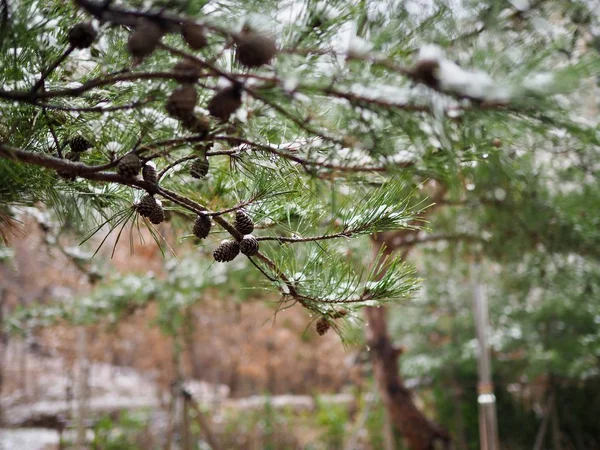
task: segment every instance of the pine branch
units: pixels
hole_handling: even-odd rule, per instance
[[[55,62],[43,71],[39,79],[34,85],[31,89],[31,92],[34,93],[41,87],[42,87],[45,81],[58,66],[75,50],[75,46],[69,45],[68,47]]]
[[[88,81],[84,83],[79,87],[40,92],[34,91],[21,91],[23,90],[8,91],[0,89],[0,98],[16,101],[21,101],[35,105],[39,99],[44,99],[62,97],[76,97],[86,92],[98,87],[108,86],[116,84],[120,82],[131,81],[161,79],[170,79],[185,82],[189,80],[189,76],[184,75],[180,72],[141,72],[139,73],[125,73],[117,75],[107,76],[102,76]]]

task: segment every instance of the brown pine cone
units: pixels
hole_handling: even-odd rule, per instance
[[[165,213],[161,205],[157,202],[156,201],[156,206],[151,213],[148,218],[152,224],[158,224],[162,223],[165,219]]]
[[[157,22],[143,18],[140,18],[134,30],[131,34],[128,41],[128,49],[131,55],[136,58],[142,59],[152,54],[158,45],[165,31]]]
[[[193,82],[197,81],[201,74],[201,66],[194,61],[190,59],[186,58],[179,62],[174,66],[173,71],[189,80],[189,82]]]
[[[155,165],[151,162],[147,162],[142,168],[142,178],[146,181],[150,183],[155,184],[157,183],[157,173]]]
[[[57,174],[62,178],[69,181],[73,181],[76,179],[76,175],[68,171],[58,170],[57,169]],[[73,151],[71,151],[64,154],[64,159],[74,162],[78,162],[80,159],[80,154]]]
[[[191,176],[198,179],[206,176],[208,172],[210,167],[208,158],[205,156],[199,157],[194,160],[191,166],[190,171]]]
[[[193,114],[194,109],[197,101],[198,95],[196,89],[190,84],[185,84],[176,88],[169,97],[166,104],[166,109],[169,115],[178,119],[182,119]]]
[[[153,196],[149,195],[145,195],[141,200],[136,206],[136,210],[140,215],[149,219],[151,223],[155,224],[159,224],[164,221],[165,217],[164,211],[162,207],[159,203]]]
[[[142,164],[140,158],[134,153],[129,153],[119,160],[117,164],[117,173],[122,176],[128,178],[132,178],[136,176],[139,172],[141,168]]]
[[[237,48],[236,53],[236,58],[239,63],[248,68],[256,68],[269,63],[276,54],[277,52],[277,47],[275,41],[269,37],[251,32],[240,35],[235,39]]]
[[[97,32],[91,23],[82,22],[75,25],[69,30],[68,34],[68,38],[69,44],[73,47],[80,49],[88,48],[93,43],[97,36]]]
[[[80,154],[74,151],[69,151],[71,152],[68,152],[64,155],[64,159],[66,159],[70,161],[77,162],[80,160]]]
[[[202,239],[206,238],[209,234],[212,224],[209,216],[203,214],[198,216],[194,224],[193,233],[197,238]]]
[[[329,322],[324,318],[320,318],[316,323],[316,329],[317,333],[321,336],[323,335],[329,330],[330,326]]]
[[[203,27],[193,22],[185,22],[182,26],[182,36],[186,43],[194,50],[198,50],[206,46],[207,42]]]
[[[255,237],[248,235],[243,238],[240,242],[240,249],[241,253],[247,256],[253,256],[257,254],[259,250],[259,243]]]
[[[252,233],[254,229],[254,223],[250,217],[243,211],[238,209],[235,214],[234,227],[243,235],[247,235]]]
[[[425,60],[418,61],[414,67],[410,71],[412,75],[413,79],[424,84],[429,87],[433,89],[438,89],[440,81],[439,80],[439,61],[432,59],[423,59]]]
[[[84,138],[78,135],[74,137],[69,141],[69,143],[70,147],[73,152],[77,152],[79,153],[83,152],[92,147],[92,145]]]
[[[181,125],[187,130],[193,133],[198,134],[206,134],[210,131],[211,127],[210,120],[206,116],[197,114],[188,115],[181,119]]]
[[[239,254],[240,248],[238,241],[224,241],[213,251],[213,256],[216,262],[226,262],[231,261]]]
[[[227,88],[219,92],[209,101],[208,108],[210,115],[223,121],[227,121],[230,117],[242,104],[242,90],[240,85],[237,84]]]
[[[150,195],[145,195],[136,206],[136,210],[141,216],[146,217],[150,217],[150,216],[154,210],[158,205],[155,198]]]

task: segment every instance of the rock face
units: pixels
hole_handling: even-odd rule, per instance
[[[73,404],[65,399],[71,382],[65,374],[66,361],[59,357],[41,357],[28,355],[28,365],[31,370],[37,369],[45,375],[37,379],[36,386],[37,398],[33,401],[25,402],[18,392],[9,398],[2,399],[4,426],[11,427],[35,427],[55,429],[60,428],[59,421],[71,422],[68,418]],[[159,396],[160,388],[150,377],[144,376],[136,370],[102,363],[91,363],[90,367],[88,411],[91,417],[120,411],[147,408],[157,410],[161,408]],[[205,402],[221,401],[229,396],[229,388],[224,385],[216,385],[196,380],[188,380],[185,387],[197,398]],[[29,446],[18,447],[2,446],[0,441],[0,449],[25,449],[34,448]]]

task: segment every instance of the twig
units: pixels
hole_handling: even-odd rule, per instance
[[[40,92],[16,90],[12,91],[0,90],[0,97],[9,100],[13,100],[22,101],[34,104],[40,99],[62,97],[71,97],[78,96],[92,89],[125,81],[134,81],[142,79],[171,79],[185,81],[190,78],[180,72],[143,72],[141,73],[127,73],[111,76],[103,76],[90,80],[78,87],[49,91]]]
[[[63,111],[68,111],[84,113],[100,113],[111,112],[121,110],[134,109],[138,107],[143,106],[152,102],[156,99],[150,98],[142,101],[138,101],[131,103],[123,105],[119,105],[107,107],[98,106],[94,107],[70,107],[66,106],[43,103],[34,103],[33,106],[38,106],[45,109]]]
[[[43,71],[40,78],[34,85],[31,89],[31,92],[34,93],[43,85],[46,79],[74,50],[76,48],[70,44],[69,46],[54,63],[47,68]]]

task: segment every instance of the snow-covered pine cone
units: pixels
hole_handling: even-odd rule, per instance
[[[64,155],[64,159],[74,162],[78,162],[80,159],[80,154],[76,152],[72,151],[65,153]],[[71,172],[60,170],[58,170],[57,173],[60,177],[64,179],[69,181],[73,181],[76,179],[76,175],[72,174]]]
[[[226,88],[217,93],[209,102],[208,109],[210,115],[223,121],[227,121],[233,113],[239,109],[242,104],[242,90],[240,85],[236,84],[236,85]]]
[[[124,177],[128,178],[132,178],[136,176],[139,172],[141,168],[142,164],[140,158],[134,153],[129,153],[119,160],[117,164],[117,170],[118,174]]]
[[[151,162],[147,162],[142,168],[142,178],[146,181],[153,184],[156,184],[158,180],[157,177],[157,172],[154,163]]]
[[[92,24],[87,22],[78,23],[71,28],[68,33],[68,40],[70,45],[75,48],[82,49],[90,47],[96,38],[97,32]]]
[[[193,229],[193,233],[197,238],[202,239],[206,238],[209,234],[212,224],[209,216],[203,214],[198,216],[194,224]]]
[[[156,48],[165,32],[165,31],[157,22],[143,18],[140,18],[134,30],[131,34],[128,41],[128,49],[131,55],[135,58],[142,59],[150,55]]]
[[[250,68],[256,68],[269,63],[277,52],[277,47],[275,42],[272,38],[253,32],[248,32],[242,34],[236,38],[236,59],[244,66]]]
[[[83,152],[92,147],[92,145],[84,138],[78,135],[69,140],[69,144],[72,151],[75,152],[79,153]]]
[[[197,81],[201,74],[201,67],[194,61],[190,59],[186,58],[174,65],[173,71],[180,75],[185,76],[186,79],[189,78],[189,82],[193,82]]]
[[[136,210],[141,216],[146,217],[154,224],[158,224],[164,221],[165,217],[164,211],[162,207],[154,197],[150,195],[145,195],[141,200],[136,206]]]
[[[187,130],[193,133],[198,134],[207,134],[210,130],[210,120],[206,116],[198,114],[191,114],[181,119],[181,125]]]
[[[197,92],[193,85],[189,84],[185,84],[178,87],[172,92],[168,99],[165,107],[169,115],[177,119],[182,119],[193,114],[194,109],[198,98]]]
[[[150,217],[154,209],[158,206],[156,200],[153,196],[149,195],[145,195],[136,206],[136,209],[139,214],[144,217]]]
[[[208,158],[206,156],[202,156],[194,159],[190,168],[190,175],[195,178],[202,178],[206,176],[208,172],[210,167]]]
[[[250,217],[243,211],[238,209],[235,214],[234,227],[243,235],[247,235],[252,233],[254,229],[254,223]]]
[[[165,219],[165,212],[160,204],[157,200],[156,205],[156,206],[151,213],[148,218],[152,224],[158,224],[162,223]]]
[[[198,50],[206,46],[207,42],[203,27],[193,22],[184,22],[182,26],[182,36],[185,42],[194,50]]]
[[[259,250],[259,243],[257,239],[251,235],[246,235],[240,242],[240,249],[241,253],[247,256],[253,256],[257,254]]]
[[[223,241],[213,252],[213,256],[216,262],[226,262],[231,261],[239,254],[240,248],[238,241]]]

